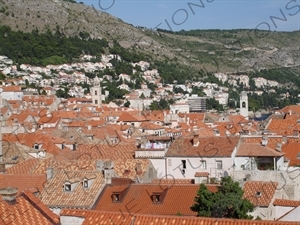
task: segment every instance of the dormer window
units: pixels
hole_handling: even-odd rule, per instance
[[[38,150],[39,148],[39,144],[34,143],[36,144],[34,144],[34,149]]]
[[[73,150],[76,150],[76,145],[77,145],[76,141],[73,145]]]
[[[71,190],[71,184],[69,183],[65,183],[64,188],[64,189],[66,192],[70,192]]]
[[[89,187],[88,182],[88,181],[89,180],[85,179],[83,181],[83,186],[84,188],[88,188]]]
[[[121,193],[113,193],[112,197],[112,201],[115,202],[120,202],[120,199]]]
[[[257,191],[259,192],[256,192],[256,196],[260,197],[261,196],[261,192]]]
[[[154,201],[156,202],[160,202],[160,195],[154,195]]]

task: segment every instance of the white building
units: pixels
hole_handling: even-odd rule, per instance
[[[248,119],[249,114],[248,109],[248,98],[247,93],[246,91],[242,91],[240,95],[240,116],[241,114],[244,118]]]

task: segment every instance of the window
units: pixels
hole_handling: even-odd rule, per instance
[[[98,104],[98,100],[96,100],[95,99],[94,104]]]
[[[112,198],[113,202],[120,202],[120,193],[113,193]]]
[[[83,182],[83,186],[84,188],[88,188],[88,180],[86,178]]]
[[[246,108],[246,103],[244,102],[242,102],[242,108]]]
[[[152,198],[153,202],[154,203],[160,203],[161,202],[160,195],[159,194],[155,194],[155,196],[154,194]]]
[[[222,169],[222,161],[216,161],[216,168],[218,169]]]
[[[186,160],[181,160],[182,162],[182,168],[185,169],[186,169]]]
[[[202,169],[206,169],[207,167],[206,161],[204,160],[199,161],[201,162],[200,167]]]
[[[37,144],[35,144],[34,147],[34,149],[39,149],[39,145]]]
[[[259,192],[256,192],[256,196],[261,196],[261,192],[257,191]]]
[[[64,189],[66,192],[70,192],[71,190],[71,184],[67,183],[64,185]]]
[[[97,95],[97,90],[95,90],[95,95]]]

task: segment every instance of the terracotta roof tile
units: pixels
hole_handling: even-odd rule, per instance
[[[279,134],[284,135],[292,135],[295,129],[296,130],[300,131],[300,124],[296,121],[300,119],[300,115],[299,114],[293,115],[286,114],[284,117],[285,118],[278,118],[272,117],[272,118],[269,125],[268,125],[266,129],[270,130],[270,132]]]
[[[287,141],[289,142],[287,144],[282,146],[282,152],[285,153],[285,158],[286,158],[290,160],[289,165],[290,166],[300,165],[300,140],[296,140],[296,142]]]
[[[43,184],[46,180],[46,175],[44,174],[40,175],[32,174],[0,174],[0,188],[13,187],[18,188],[18,190],[19,192],[24,190],[32,188],[36,188],[38,192],[42,191],[43,187]]]
[[[244,187],[243,186],[244,193],[243,197],[247,199],[256,206],[269,206],[274,196],[278,183],[272,182],[252,181],[249,181],[245,182]]]
[[[273,203],[274,206],[278,206],[291,207],[296,207],[300,206],[300,202],[299,200],[295,200],[279,199],[275,199]]]
[[[41,160],[42,159],[32,158],[17,164],[17,165],[7,168],[6,171],[7,174],[30,174],[39,163]]]
[[[175,140],[171,145],[166,155],[170,157],[181,156],[200,157],[198,156],[209,157],[213,156],[220,157],[230,157],[234,149],[237,145],[239,138],[240,137],[198,137],[199,143],[196,147],[193,144],[193,135],[186,137],[182,137]]]
[[[128,113],[127,112],[123,112],[122,115],[121,113],[117,121],[118,122],[138,122],[138,120],[134,117]]]
[[[22,224],[23,225],[42,224],[49,225],[53,225],[59,224],[59,217],[52,212],[40,202],[41,201],[29,192],[24,192],[20,196],[16,198],[16,204],[10,204],[5,201],[0,201],[0,209],[1,215],[0,224],[7,225],[7,224],[16,225]]]
[[[289,113],[291,110],[292,114],[300,114],[300,105],[289,105],[291,106],[287,106],[280,110],[278,110],[285,113]]]
[[[3,89],[3,92],[22,92],[21,87],[17,86],[4,86],[0,87]]]
[[[41,199],[44,204],[50,207],[75,207],[90,208],[94,205],[97,198],[101,192],[105,184],[105,181],[103,176],[102,171],[82,171],[60,170],[54,170],[53,177],[47,181],[41,194]],[[83,185],[83,179],[92,174],[96,177],[92,182],[90,188],[85,188]],[[77,181],[73,184],[71,184],[71,191],[67,191],[67,182],[71,183],[75,177]]]
[[[79,145],[76,151],[74,156],[76,159],[76,155],[79,156],[84,154],[88,154],[93,159],[113,160],[124,159],[134,159],[134,155],[136,148],[135,143],[124,143],[120,142],[122,143],[112,144],[103,143],[93,144],[85,144]]]
[[[171,215],[173,216],[161,215],[154,215],[136,214],[132,212],[104,212],[92,210],[68,209],[64,209],[60,215],[63,216],[67,216],[85,218],[85,219],[82,225],[90,225],[111,224],[134,225],[152,225],[156,224],[171,225],[228,225],[294,225],[299,224],[299,222],[269,221],[247,220],[232,219],[218,218],[211,218]]]
[[[197,177],[209,177],[209,173],[207,172],[196,172],[194,176]]]
[[[241,143],[241,144],[237,152],[236,156],[248,156],[257,157],[261,156],[268,157],[279,157],[284,155],[284,153],[280,152],[277,151],[266,146],[262,146],[261,144],[255,143]]]
[[[111,212],[128,212],[128,206],[134,206],[132,213],[139,214],[148,214],[171,215],[175,215],[180,212],[183,215],[196,215],[196,212],[191,211],[190,206],[194,203],[194,199],[199,188],[199,185],[191,184],[178,184],[174,185],[166,184],[132,184],[130,185],[115,185],[113,186],[107,185],[102,194],[96,206],[95,205],[95,210]],[[113,193],[121,190],[125,192],[122,192],[120,198],[120,202],[113,202],[112,197]],[[161,202],[157,203],[153,202],[152,195],[155,193],[161,193]],[[178,197],[178,193],[181,193],[180,198]],[[217,190],[214,185],[213,190]]]

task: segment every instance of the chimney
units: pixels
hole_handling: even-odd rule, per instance
[[[194,133],[193,140],[193,146],[198,146],[199,144],[199,134]]]
[[[282,143],[285,144],[287,143],[287,136],[283,136],[282,139]]]
[[[282,150],[282,143],[277,143],[276,146],[276,151],[277,151],[281,152]]]
[[[268,144],[268,136],[267,135],[263,135],[262,138],[262,145],[265,146]]]
[[[53,177],[54,169],[55,168],[47,168],[46,174],[47,180],[51,179]]]
[[[16,188],[10,187],[6,187],[8,188],[1,188],[0,191],[0,195],[3,197],[1,198],[11,204],[15,204],[16,202],[16,198],[18,191],[18,189]]]
[[[98,171],[102,171],[104,166],[104,161],[100,160],[97,160],[96,163],[96,170]]]
[[[107,184],[111,184],[112,182],[112,178],[113,170],[111,169],[105,169],[104,172],[104,176],[106,183]]]

